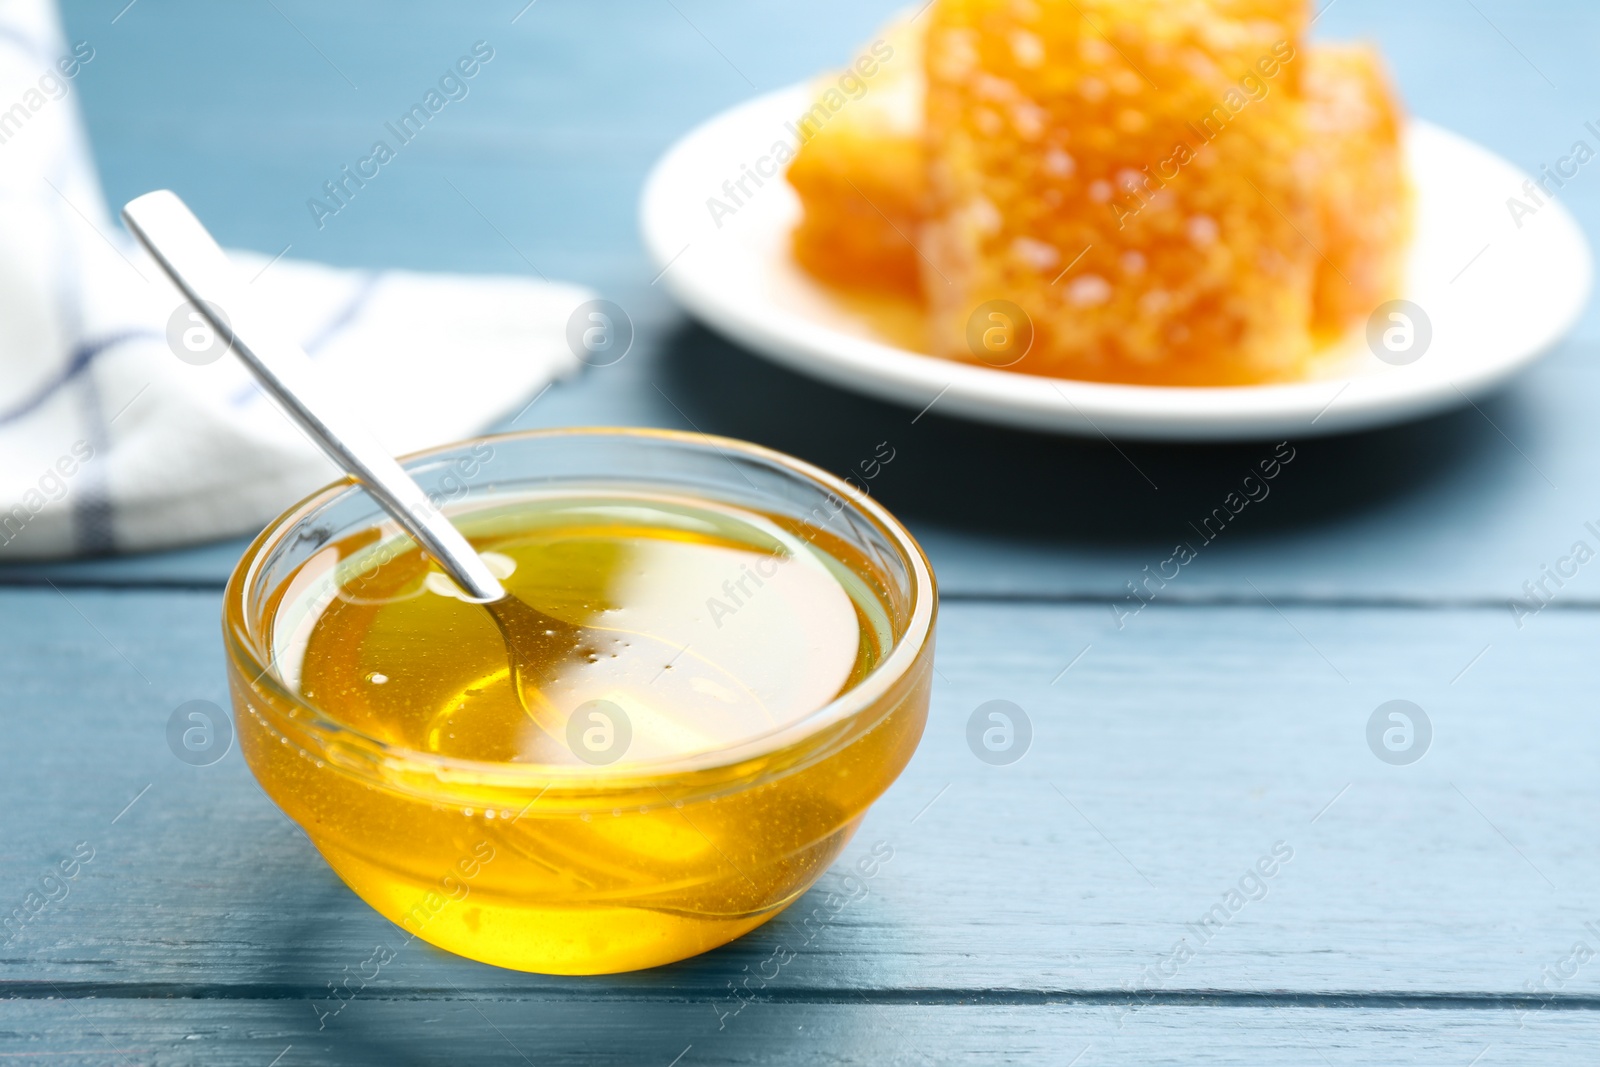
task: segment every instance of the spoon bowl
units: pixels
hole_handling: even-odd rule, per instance
[[[512,681],[522,707],[538,729],[529,756],[546,763],[582,762],[601,765],[627,757],[642,759],[703,750],[715,746],[718,735],[658,709],[706,707],[705,719],[733,720],[747,729],[754,723],[777,724],[759,696],[732,672],[692,650],[651,634],[619,628],[572,625],[546,614],[512,594],[485,605],[501,632],[509,654]]]

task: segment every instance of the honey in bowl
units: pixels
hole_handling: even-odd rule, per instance
[[[523,702],[512,682],[504,637],[482,606],[469,602],[414,547],[365,574],[357,552],[332,602],[301,624],[307,631],[299,694],[346,724],[392,744],[445,756],[515,763],[613,764],[693,755],[725,748],[788,725],[834,699],[871,670],[892,638],[886,617],[857,573],[801,537],[756,513],[694,501],[642,495],[528,499],[494,518],[493,525],[509,532],[477,539],[510,594],[592,635],[568,656],[533,663],[543,700]],[[643,643],[650,652],[619,660],[622,648]]]
[[[844,498],[822,472],[732,441],[713,446],[672,435],[619,432],[593,436],[608,448],[670,448],[712,472],[732,445],[784,494],[767,503],[658,479],[624,486],[614,477],[530,490],[511,484],[453,515],[513,595],[586,635],[571,653],[533,665],[539,700],[518,696],[500,629],[403,536],[375,520],[341,532],[316,518],[354,490],[332,490],[298,508],[256,542],[229,588],[229,623],[238,631],[232,669],[242,749],[259,781],[359,895],[414,936],[484,962],[551,973],[599,973],[653,966],[710,949],[762,923],[804,892],[842,849],[866,808],[900,772],[920,737],[926,710],[932,612],[931,576],[914,544],[873,501]],[[495,461],[511,471],[563,437],[585,443],[586,434],[530,435],[497,441]]]

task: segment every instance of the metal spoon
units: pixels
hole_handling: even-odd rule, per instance
[[[542,760],[577,758],[592,763],[610,763],[627,753],[639,758],[681,752],[699,732],[652,710],[657,705],[680,709],[711,704],[712,718],[731,725],[755,712],[771,720],[759,698],[729,672],[683,647],[646,633],[568,624],[509,594],[470,544],[361,422],[324,389],[308,357],[245,290],[219,245],[185,204],[173,192],[161,189],[131,200],[121,212],[126,225],[169,278],[253,374],[266,392],[338,466],[354,477],[468,595],[485,606],[505,639],[516,693],[525,711],[551,740],[535,754]],[[570,727],[574,710],[606,719],[592,734]],[[605,747],[572,743],[587,737],[607,739]]]

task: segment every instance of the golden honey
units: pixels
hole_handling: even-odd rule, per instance
[[[270,686],[234,659],[232,675],[243,752],[265,791],[299,824],[352,889],[411,935],[487,963],[550,973],[602,973],[652,966],[702,952],[760,925],[805,891],[844,847],[865,809],[899,773],[920,738],[927,705],[927,645],[911,669],[887,680],[880,670],[907,633],[908,606],[873,553],[817,523],[670,492],[609,490],[532,495],[456,518],[512,595],[589,635],[577,653],[532,665],[555,709],[529,711],[512,683],[504,639],[485,607],[468,601],[407,539],[368,529],[330,540],[263,597],[257,652],[271,654]],[[581,692],[581,704],[565,707],[559,694]]]

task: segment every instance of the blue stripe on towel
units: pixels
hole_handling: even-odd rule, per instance
[[[86,463],[82,468],[71,502],[73,521],[74,555],[102,555],[116,550],[115,515],[111,499],[107,463],[103,460],[98,463]],[[110,451],[109,427],[102,404],[102,395],[93,376],[81,376],[80,404],[84,415],[85,434],[96,455],[105,457]]]
[[[61,209],[64,195],[51,200],[59,250],[55,282],[60,320],[75,341],[57,389],[71,382],[80,386],[78,393],[84,438],[98,455],[109,451],[109,428],[102,408],[102,396],[93,375],[81,372],[89,367],[96,355],[114,346],[115,338],[95,343],[85,340],[81,251],[72,234],[72,222]],[[107,465],[104,461],[83,467],[75,491],[68,500],[74,554],[104,554],[115,548],[114,511],[111,501]],[[91,170],[80,133],[73,147],[51,161],[57,189],[71,187],[73,174]],[[40,404],[52,394],[48,387],[37,396]],[[27,414],[25,405],[17,417]]]
[[[88,368],[93,361],[107,350],[132,341],[162,339],[162,334],[150,329],[132,329],[80,344],[60,371],[31,395],[12,407],[0,412],[0,429],[10,425],[31,414]],[[348,302],[304,346],[308,352],[314,354],[335,336],[355,321],[375,290],[381,274],[372,274],[365,277],[361,286]],[[231,399],[234,406],[242,405],[256,395],[254,384]]]
[[[118,333],[102,339],[84,342],[75,348],[65,366],[33,394],[11,408],[0,412],[0,429],[20,420],[39,408],[57,392],[85,371],[95,359],[108,350],[132,341],[144,339],[159,339],[161,335],[152,330],[136,329]]]

